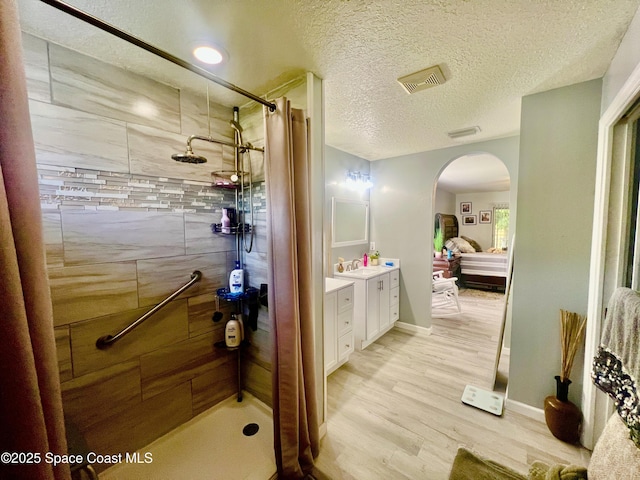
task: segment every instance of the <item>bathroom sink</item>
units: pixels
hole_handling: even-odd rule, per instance
[[[368,267],[361,267],[355,270],[346,271],[342,272],[334,272],[334,277],[360,278],[368,278],[379,274],[385,270],[389,270],[389,267],[373,266]]]

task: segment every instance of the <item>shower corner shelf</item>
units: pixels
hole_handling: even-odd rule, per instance
[[[219,341],[214,343],[215,348],[224,349],[229,351],[233,351],[238,350],[243,347],[246,347],[252,345],[246,340],[242,340],[239,346],[235,347],[228,347],[225,342],[226,341]]]
[[[217,289],[216,294],[221,299],[229,301],[234,301],[245,300],[253,298],[257,298],[259,294],[259,290],[253,287],[249,287],[242,293],[231,293],[228,288],[225,287]]]
[[[231,235],[235,235],[239,233],[251,233],[252,229],[253,228],[251,224],[245,224],[247,223],[232,225],[233,226],[223,228],[221,223],[215,223],[211,225],[211,229],[213,233],[220,234]]]
[[[226,170],[216,171],[210,173],[213,181],[211,186],[215,187],[233,189],[241,188],[249,184],[244,183],[243,185],[245,175],[250,177],[250,173],[246,171]]]

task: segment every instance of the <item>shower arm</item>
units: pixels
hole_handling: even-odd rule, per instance
[[[215,139],[211,137],[198,135],[190,135],[187,140],[187,150],[192,150],[191,144],[193,140],[199,140],[206,141],[211,143],[215,143],[239,149],[243,152],[247,150],[253,150],[265,153],[264,152],[264,148],[254,147],[250,144],[242,145],[231,142]]]

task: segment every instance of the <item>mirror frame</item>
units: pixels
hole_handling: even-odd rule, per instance
[[[346,246],[365,244],[369,242],[369,201],[336,197],[332,197],[332,203],[331,226],[332,230],[331,239],[331,244],[332,248]],[[363,205],[365,210],[365,217],[364,234],[363,238],[359,238],[350,240],[345,240],[337,241],[336,228],[336,212],[337,204],[341,203],[355,205]]]

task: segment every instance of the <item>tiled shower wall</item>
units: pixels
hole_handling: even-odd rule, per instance
[[[215,348],[214,343],[223,339],[224,322],[212,323],[216,289],[226,285],[235,257],[235,237],[212,235],[209,224],[219,221],[222,207],[234,205],[234,192],[211,187],[211,171],[233,169],[233,149],[203,142],[193,144],[196,151],[209,159],[203,166],[173,162],[170,154],[184,151],[188,134],[208,135],[206,96],[178,90],[24,33],[23,38],[32,123],[37,159],[47,258],[65,413],[82,431],[91,450],[101,453],[134,451],[237,391],[237,353]],[[264,183],[259,171],[255,178],[253,202],[256,207],[256,236],[253,253],[246,255],[249,285],[266,283]],[[260,324],[247,363],[247,378],[257,378],[256,387],[248,379],[246,387],[269,401],[267,313],[263,307],[260,313]],[[108,350],[98,350],[94,344],[100,336],[116,333],[186,282],[195,269],[204,273],[201,281]],[[211,103],[210,117],[212,136],[232,141],[231,110]],[[254,152],[251,159],[260,166],[263,154]],[[222,304],[226,319],[234,306]]]

